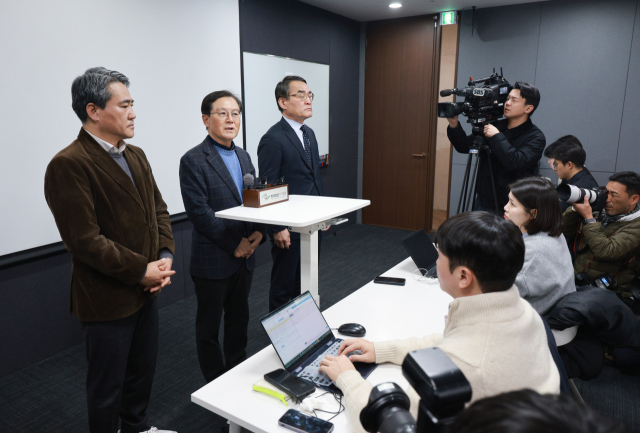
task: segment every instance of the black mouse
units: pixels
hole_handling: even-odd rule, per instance
[[[338,329],[338,332],[344,335],[355,337],[363,337],[366,333],[366,329],[362,325],[355,323],[349,323],[341,325]]]

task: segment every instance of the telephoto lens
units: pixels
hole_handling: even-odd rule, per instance
[[[585,196],[594,211],[599,211],[603,209],[605,205],[608,193],[607,189],[602,187],[597,187],[590,189],[580,188],[573,185],[562,183],[556,189],[560,200],[566,203],[571,204],[579,202],[583,204]]]

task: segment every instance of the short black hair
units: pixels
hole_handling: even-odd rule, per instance
[[[525,248],[520,230],[512,223],[491,213],[475,211],[462,213],[454,216],[445,221],[435,233],[434,240],[440,252],[448,258],[451,272],[460,266],[466,266],[473,272],[483,293],[506,291],[512,287],[518,273],[523,268]]]
[[[538,106],[540,101],[540,93],[538,89],[534,86],[528,83],[518,81],[514,85],[513,89],[520,90],[521,97],[525,100],[525,105],[531,105],[534,107],[532,111],[529,115],[530,117],[534,113]]]
[[[560,236],[563,232],[564,228],[564,220],[559,201],[559,197],[555,187],[548,179],[541,177],[529,177],[516,181],[509,186],[511,193],[524,207],[527,212],[531,212],[535,208],[536,214],[535,218],[530,220],[525,223],[525,227],[529,235],[534,235],[541,232],[548,233],[549,236],[556,237]]]
[[[555,149],[553,158],[557,161],[559,161],[566,165],[568,162],[572,162],[575,167],[579,168],[583,168],[586,161],[586,152],[582,147],[577,145],[573,143],[563,143]]]
[[[537,433],[541,432],[552,433],[625,433],[624,424],[601,416],[589,407],[582,405],[569,396],[565,395],[543,395],[531,390],[520,390],[501,394],[476,401],[458,415],[448,431],[459,433]]]
[[[280,98],[289,99],[289,84],[294,81],[298,81],[302,82],[307,83],[305,79],[299,76],[292,75],[284,77],[282,81],[278,83],[275,89],[275,96],[277,105],[280,112],[284,112],[283,111],[278,102]]]
[[[235,95],[231,92],[226,90],[219,91],[215,91],[205,96],[202,102],[201,107],[201,114],[209,116],[214,103],[218,99],[225,97],[231,97],[235,99],[239,107],[240,112],[244,111],[243,110],[243,104],[241,100]]]
[[[83,124],[87,121],[88,117],[86,108],[89,103],[93,103],[103,110],[112,96],[109,87],[112,83],[121,83],[128,88],[130,83],[128,78],[123,74],[117,71],[107,69],[103,67],[94,67],[86,70],[83,75],[76,77],[72,83],[71,94],[72,92],[72,108]]]
[[[634,172],[630,171],[625,171],[616,173],[609,177],[609,181],[614,181],[623,184],[627,188],[627,193],[630,197],[633,195],[640,195],[640,175]]]
[[[548,146],[544,151],[544,156],[548,158],[554,158],[555,149],[561,145],[569,143],[570,144],[574,144],[583,149],[582,143],[575,136],[571,135],[566,135],[561,137],[557,140]]]

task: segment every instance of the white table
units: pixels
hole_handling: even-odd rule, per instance
[[[369,283],[322,313],[331,327],[336,328],[342,324],[352,322],[362,324],[367,330],[366,338],[373,341],[381,341],[427,335],[444,330],[444,318],[452,298],[440,290],[437,280],[428,284],[415,280],[413,272],[417,268],[410,257],[382,275],[406,278],[406,286],[397,286]],[[289,408],[299,408],[290,402],[288,408],[272,397],[253,391],[252,387],[265,373],[283,367],[272,345],[268,346],[227,373],[192,394],[193,402],[228,419],[231,426],[230,433],[239,432],[241,426],[255,433],[264,432],[283,433],[287,432],[276,422]],[[406,389],[409,385],[402,375],[400,366],[384,364],[377,367],[367,379],[374,385],[391,381]],[[344,412],[332,420],[336,433],[353,431]],[[338,405],[328,394],[325,401],[334,403],[329,410],[337,410]],[[319,417],[327,419],[333,415],[318,412]],[[321,390],[315,394],[325,392]]]
[[[319,196],[290,195],[288,201],[260,208],[247,207],[243,205],[214,213],[217,218],[221,218],[289,227],[290,231],[300,233],[301,249],[301,292],[310,291],[317,305],[320,306],[318,291],[318,230],[323,230],[327,226],[326,221],[331,219],[368,206],[370,201],[366,200]]]

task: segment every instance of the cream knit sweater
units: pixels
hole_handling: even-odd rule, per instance
[[[548,347],[546,332],[541,318],[526,300],[521,299],[517,288],[513,286],[509,291],[458,298],[450,303],[447,323],[443,335],[436,334],[421,338],[375,343],[376,363],[392,362],[400,365],[409,352],[435,346],[440,347],[462,371],[472,386],[472,402],[487,397],[514,390],[529,388],[541,393],[559,393],[560,380],[558,371]],[[363,379],[357,371],[351,370],[341,374],[336,381],[337,385],[344,393],[346,410],[354,432],[365,433],[358,416],[367,403],[373,385]],[[411,401],[411,413],[416,418],[419,396],[410,386],[407,392]]]

